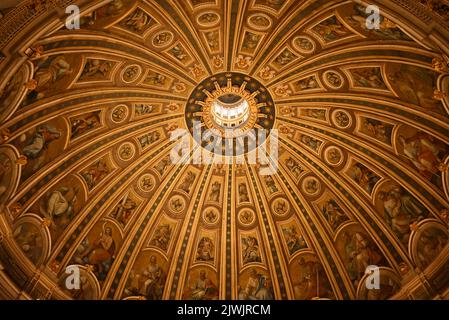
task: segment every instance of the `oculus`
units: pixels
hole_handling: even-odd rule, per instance
[[[215,100],[212,104],[211,112],[214,120],[216,124],[225,128],[229,128],[238,127],[243,124],[248,120],[250,113],[250,106],[247,100],[244,98],[234,94],[227,94],[222,96]]]
[[[213,150],[221,156],[225,148],[232,148],[232,155],[238,156],[248,152],[265,143],[274,125],[275,117],[275,109],[273,100],[267,89],[258,81],[251,77],[238,73],[220,73],[204,80],[193,90],[185,108],[185,119],[187,127],[197,143],[208,150]],[[200,134],[194,134],[198,130]]]

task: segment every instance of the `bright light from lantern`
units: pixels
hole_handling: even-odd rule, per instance
[[[212,103],[212,114],[215,121],[220,126],[229,128],[232,127],[237,127],[241,125],[247,121],[249,117],[250,111],[250,107],[248,101],[241,97],[237,102],[233,103],[226,103],[218,99]]]

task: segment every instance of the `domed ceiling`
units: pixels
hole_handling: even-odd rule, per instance
[[[288,0],[156,0],[58,1],[24,1],[0,19],[0,130],[2,143],[0,149],[0,295],[12,299],[383,299],[419,299],[449,297],[448,201],[449,135],[448,7],[446,1],[375,0],[382,13],[379,29],[367,29],[364,1]],[[261,174],[266,164],[251,164],[247,150],[240,150],[243,162],[206,163],[191,161],[195,151],[208,147],[195,145],[189,133],[193,148],[180,163],[172,163],[170,156],[178,141],[170,136],[181,129],[193,131],[195,121],[204,129],[217,126],[218,121],[228,127],[243,124],[243,130],[257,128],[278,132],[278,157],[270,158],[267,165],[279,164],[272,175]],[[81,7],[80,30],[65,29],[65,7],[74,2]],[[381,290],[367,290],[365,270],[371,264],[380,269]],[[82,288],[72,291],[65,286],[70,266],[80,268]],[[226,104],[235,104],[241,98],[238,122],[232,123]],[[219,96],[219,106],[210,103]]]

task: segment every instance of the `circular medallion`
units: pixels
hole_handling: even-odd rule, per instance
[[[332,114],[332,120],[336,127],[340,128],[341,129],[345,129],[349,128],[352,124],[352,119],[351,115],[347,112],[343,110],[335,110]]]
[[[117,105],[112,111],[111,116],[111,120],[115,123],[121,123],[127,118],[128,114],[128,107],[125,105]]]
[[[245,226],[249,226],[253,224],[255,220],[255,214],[253,210],[246,208],[242,209],[241,209],[238,215],[238,219],[241,224]]]
[[[342,152],[339,148],[334,146],[330,146],[325,149],[324,154],[325,161],[330,165],[332,166],[336,166],[340,165],[343,161],[344,157]]]
[[[272,21],[270,17],[264,14],[260,13],[258,13],[251,15],[248,19],[248,25],[252,27],[255,30],[261,31],[265,31],[269,29],[272,25]]]
[[[120,159],[120,160],[127,161],[128,161],[134,157],[136,149],[135,148],[134,144],[133,144],[129,142],[125,142],[127,143],[123,143],[119,148],[118,155]]]
[[[176,214],[179,214],[183,212],[186,207],[186,203],[185,199],[182,196],[178,195],[174,195],[169,201],[169,207],[170,211]]]
[[[315,43],[314,42],[310,37],[302,36],[297,36],[293,41],[293,46],[297,52],[305,54],[309,54],[313,53],[316,47]]]
[[[197,22],[200,26],[205,27],[212,27],[216,25],[220,22],[220,17],[217,13],[213,12],[207,12],[202,14],[197,17]]]
[[[202,217],[203,215],[203,220],[206,224],[211,225],[212,225],[216,224],[219,220],[220,214],[218,209],[214,207],[207,207],[203,212]]]
[[[271,208],[274,214],[278,215],[279,216],[284,216],[288,214],[290,210],[290,204],[287,199],[283,198],[276,198],[272,203]]]
[[[329,70],[325,72],[324,71],[323,78],[326,85],[333,89],[339,89],[343,87],[344,83],[343,76],[342,78],[341,74],[333,70]]]
[[[121,78],[123,82],[127,83],[131,83],[136,81],[142,73],[142,68],[138,65],[130,65],[124,69],[121,75]]]
[[[173,42],[174,38],[174,34],[168,31],[163,31],[158,33],[153,37],[152,42],[153,46],[157,48],[163,48],[168,46]]]
[[[318,179],[314,177],[307,177],[303,180],[302,185],[302,189],[304,193],[310,196],[315,196],[319,193],[321,189],[321,185]]]
[[[148,192],[152,191],[155,187],[156,183],[156,181],[153,175],[149,174],[145,174],[139,179],[138,184],[138,186],[140,190],[144,192]]]

